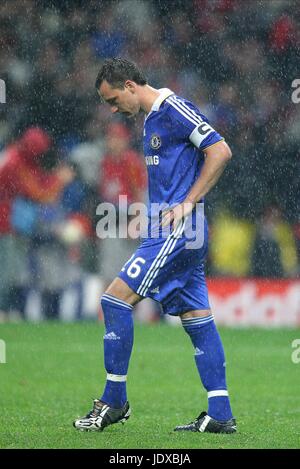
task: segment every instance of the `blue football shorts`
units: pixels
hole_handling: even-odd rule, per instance
[[[135,292],[142,297],[149,297],[160,303],[164,314],[177,315],[194,310],[210,309],[207,288],[204,271],[204,262],[207,252],[208,236],[206,223],[205,222],[203,244],[196,249],[187,249],[187,239],[180,225],[166,237],[154,238],[145,238],[133,255],[124,265],[118,276]]]

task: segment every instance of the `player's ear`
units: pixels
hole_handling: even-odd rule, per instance
[[[136,88],[136,84],[132,81],[130,80],[126,80],[125,85],[124,83],[125,88],[127,88],[131,93],[135,93]]]

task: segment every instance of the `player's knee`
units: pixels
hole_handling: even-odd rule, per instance
[[[211,313],[204,316],[195,316],[191,317],[191,316],[184,318],[181,315],[181,322],[183,327],[185,331],[190,337],[191,338],[193,343],[197,338],[200,335],[198,334],[203,335],[203,332],[207,330],[206,327],[210,327],[214,325],[214,318],[212,314]]]
[[[132,312],[133,308],[133,306],[130,302],[122,300],[122,299],[117,296],[112,295],[105,292],[101,297],[100,299],[100,303],[102,308],[104,317],[108,315],[115,314],[113,313],[117,310],[119,311]]]
[[[105,306],[109,306],[111,307],[115,305],[118,306],[126,305],[126,303],[121,300],[121,299],[114,295],[108,294],[106,292],[101,296],[100,301],[100,303],[104,312],[108,308],[105,308]]]
[[[180,315],[181,319],[198,318],[196,317],[204,318],[212,316],[212,313],[210,309],[206,309],[208,310],[195,310],[184,313]]]
[[[104,294],[104,295],[108,295],[115,298],[116,300],[125,302],[126,303],[133,306],[143,298],[134,292],[123,280],[119,278],[115,278],[111,284],[109,285]]]

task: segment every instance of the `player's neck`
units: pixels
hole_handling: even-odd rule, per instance
[[[149,85],[144,85],[146,86],[140,87],[140,94],[139,98],[141,107],[143,111],[147,114],[150,112],[154,102],[160,94],[158,90],[154,88]]]

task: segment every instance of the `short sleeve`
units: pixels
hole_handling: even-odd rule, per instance
[[[209,123],[207,118],[200,112],[198,108],[191,103],[172,94],[166,101],[171,105],[171,111],[174,118],[181,123],[184,127],[183,133],[185,137],[189,139],[198,149],[202,150],[209,146],[225,139],[220,134],[213,129]]]
[[[218,142],[224,140],[218,132],[217,132],[206,122],[201,122],[203,123],[196,127],[195,128],[189,137],[190,141],[198,148],[201,150],[205,149],[205,148]]]

